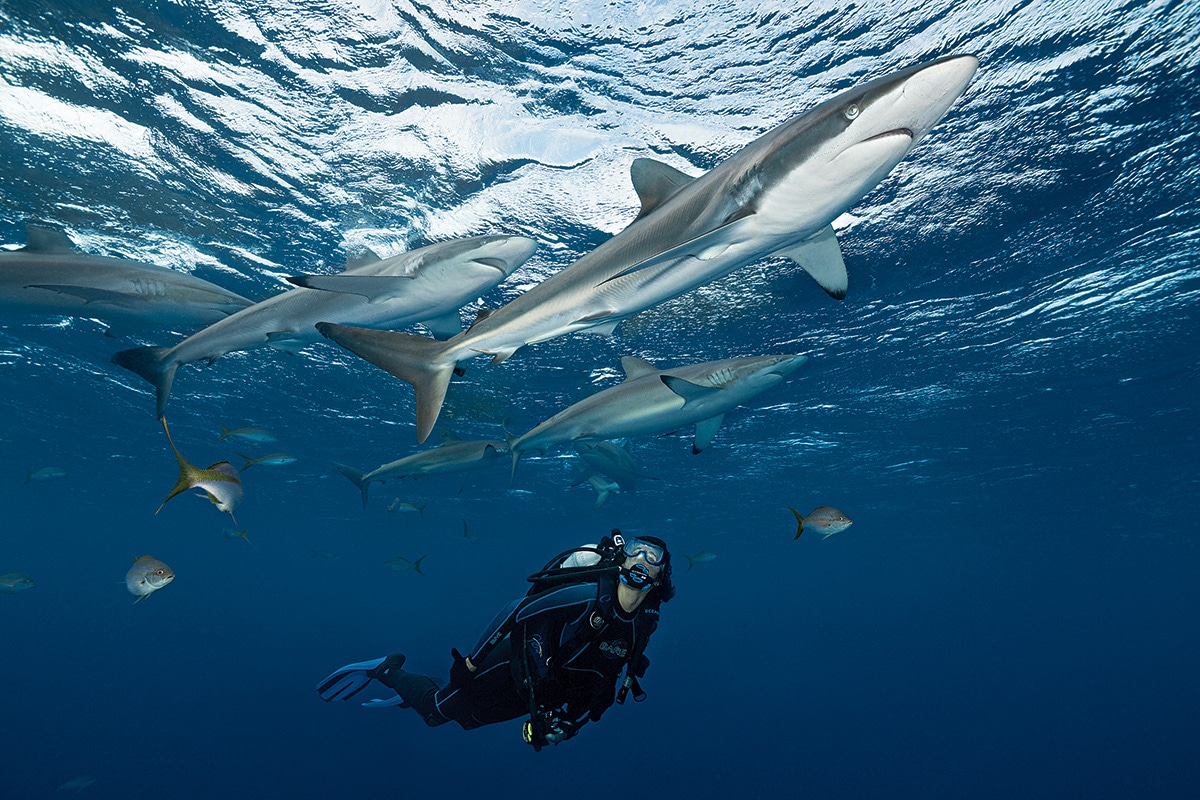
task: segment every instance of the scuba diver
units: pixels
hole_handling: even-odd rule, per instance
[[[528,579],[533,585],[526,596],[512,601],[496,616],[467,657],[453,647],[449,683],[403,670],[405,655],[399,654],[347,665],[333,672],[316,687],[325,701],[349,700],[375,680],[397,692],[397,697],[363,702],[364,707],[398,706],[412,708],[432,727],[454,720],[465,730],[529,715],[522,730],[524,740],[536,749],[573,738],[588,721],[597,721],[614,702],[623,703],[630,691],[638,703],[646,698],[638,682],[650,664],[644,650],[659,620],[659,606],[675,596],[669,552],[661,539],[648,536],[626,539],[615,529],[599,543],[565,551]]]

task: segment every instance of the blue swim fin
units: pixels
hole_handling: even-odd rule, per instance
[[[373,679],[368,673],[378,667],[385,661],[387,657],[382,657],[377,659],[349,664],[336,670],[328,676],[317,686],[317,690],[323,700],[329,702],[339,700],[348,700],[366,687]]]

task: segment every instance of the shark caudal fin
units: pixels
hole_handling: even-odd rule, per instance
[[[363,480],[365,473],[361,471],[337,462],[333,462],[335,469],[351,481],[361,491],[363,507],[366,508],[368,503],[368,491],[370,482]]]
[[[431,432],[440,413],[451,377],[457,364],[453,358],[446,358],[449,350],[444,342],[408,333],[376,330],[323,322],[318,322],[315,327],[325,337],[413,386],[415,390],[417,439],[418,443],[423,443]]]
[[[159,420],[163,418],[176,371],[179,363],[170,359],[171,348],[155,346],[144,346],[120,351],[111,358],[111,362],[134,372],[152,384],[156,392],[156,415]]]

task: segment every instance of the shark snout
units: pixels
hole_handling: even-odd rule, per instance
[[[507,277],[530,258],[536,250],[536,243],[533,239],[522,236],[496,236],[491,238],[479,248],[479,252],[472,257],[472,261],[497,269]]]
[[[978,69],[979,61],[973,54],[947,57],[930,63],[918,69],[903,82],[897,103],[903,106],[906,114],[912,116],[907,126],[914,139],[920,138],[942,118],[953,104],[964,92]]]

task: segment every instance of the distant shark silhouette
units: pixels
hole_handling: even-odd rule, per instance
[[[631,173],[643,210],[630,226],[569,266],[490,314],[480,316],[469,330],[443,343],[410,334],[371,331],[325,322],[317,326],[326,337],[415,386],[418,442],[425,440],[435,423],[457,362],[482,354],[491,355],[493,363],[502,362],[523,346],[579,331],[610,334],[620,321],[768,255],[792,257],[831,295],[840,299],[847,291],[848,275],[830,223],[872,190],[941,118],[964,91],[979,65],[975,56],[961,54],[906,69],[843,92],[760,137],[708,173],[696,179],[652,159],[635,159]]]
[[[17,250],[0,250],[0,314],[55,315],[98,318],[110,323],[112,333],[162,327],[191,330],[217,321],[252,304],[250,300],[187,273],[132,260],[87,254],[78,251],[65,233],[27,223],[27,244]]]

